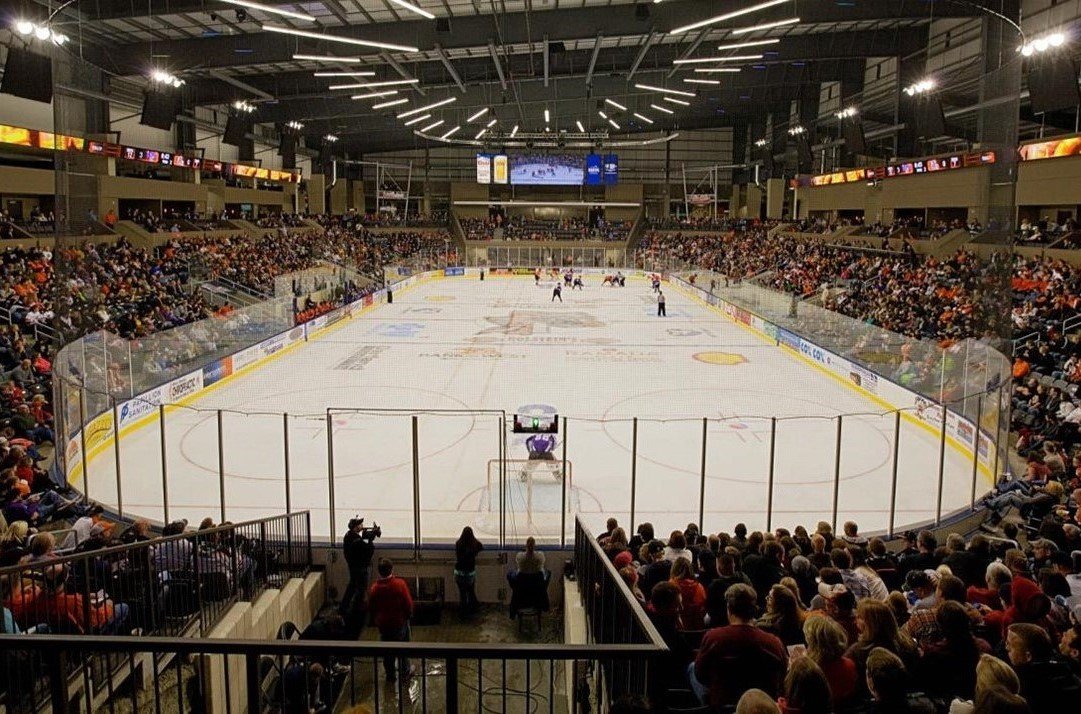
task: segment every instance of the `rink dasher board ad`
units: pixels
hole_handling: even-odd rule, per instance
[[[893,382],[786,329],[776,325],[745,309],[732,304],[677,277],[673,277],[671,282],[689,294],[719,310],[733,321],[757,333],[761,337],[778,345],[888,410],[901,409],[903,418],[909,419],[935,434],[939,434],[942,421],[942,405]],[[976,429],[971,421],[947,409],[945,434],[953,446],[972,458]],[[978,447],[979,468],[984,475],[993,479],[994,455],[994,439],[981,429]]]

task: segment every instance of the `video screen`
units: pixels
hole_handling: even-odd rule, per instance
[[[520,185],[543,185],[576,186],[582,185],[585,180],[585,160],[582,155],[566,154],[516,154],[510,156],[511,184]]]

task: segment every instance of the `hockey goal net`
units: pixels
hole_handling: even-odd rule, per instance
[[[523,511],[531,522],[538,520],[544,514],[559,514],[563,503],[564,493],[571,494],[574,482],[573,465],[570,461],[537,459],[493,459],[488,462],[486,497],[488,511],[499,509],[501,498],[501,478],[505,478],[505,489],[502,493],[502,499],[509,510]],[[501,471],[501,465],[506,469]]]

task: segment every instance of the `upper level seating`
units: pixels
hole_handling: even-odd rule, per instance
[[[626,240],[632,227],[632,223],[616,221],[611,222],[601,219],[592,225],[581,219],[546,220],[522,217],[505,218],[497,217],[486,219],[463,218],[459,219],[468,240],[492,240],[495,236],[495,231],[501,228],[503,240],[524,241],[586,241],[590,240],[621,241]]]

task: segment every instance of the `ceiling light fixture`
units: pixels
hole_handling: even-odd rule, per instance
[[[697,96],[693,93],[680,90],[671,89],[644,84],[635,84],[635,87],[644,90],[676,95],[681,96],[692,97]]]
[[[515,124],[511,132],[510,137],[512,138],[517,134],[519,130],[519,125]]]
[[[399,114],[397,118],[401,119],[416,114],[455,102],[458,98],[453,96],[440,101]]]
[[[490,128],[492,127],[497,123],[498,119],[494,118],[493,118],[486,124],[486,128]]]
[[[603,111],[598,109],[598,113],[600,117],[606,120],[609,118],[607,114]]]
[[[1020,53],[1025,57],[1029,57],[1037,53],[1042,53],[1052,49],[1061,47],[1067,42],[1067,36],[1061,32],[1054,32],[1041,36],[1037,37],[1030,42],[1027,42],[1019,48]]]
[[[654,104],[649,105],[654,109],[670,115],[674,114],[674,111],[668,108]]]
[[[906,95],[911,96],[928,93],[934,89],[936,85],[935,81],[930,78],[926,78],[908,86],[903,90]]]
[[[713,85],[719,85],[722,83],[718,80],[702,79],[685,78],[682,82],[694,84]]]
[[[670,31],[669,34],[682,34],[699,28],[718,23],[744,15],[759,11],[788,2],[788,0],[767,0],[767,1],[753,6],[747,7],[690,24]]]
[[[544,119],[546,124],[550,123],[550,114],[549,109],[546,108],[544,111]]]
[[[621,111],[627,111],[627,107],[611,99],[605,98],[605,103],[615,107]]]
[[[310,15],[289,10],[273,6],[269,6],[248,0],[219,0],[227,4],[239,6],[251,9],[309,22],[315,22],[316,18]]]
[[[752,26],[740,28],[735,28],[731,30],[731,35],[738,35],[780,27],[801,22],[799,17],[795,17],[782,20],[764,23]]]
[[[763,54],[754,54],[752,55],[735,55],[724,57],[709,57],[685,59],[677,59],[672,61],[674,65],[694,64],[703,63],[721,62],[746,61],[758,60],[763,58]]]
[[[364,89],[391,86],[411,85],[419,83],[419,79],[414,78],[412,79],[392,80],[376,82],[368,82],[339,85],[332,85],[327,88],[330,90],[355,89]]]
[[[471,123],[477,119],[484,115],[490,110],[486,107],[476,112],[467,118],[466,122]]]
[[[390,0],[395,4],[407,9],[428,19],[435,19],[435,15],[405,0]]]
[[[408,103],[409,99],[407,98],[401,98],[393,100],[387,101],[372,105],[371,109],[380,109],[400,105],[404,103]]]
[[[693,71],[696,73],[737,73],[741,71],[741,68],[727,67],[723,67],[719,68],[697,68]]]
[[[620,126],[618,123],[611,119],[607,120],[614,128],[618,130],[622,128]]]
[[[576,125],[579,131],[579,132],[584,133],[586,132],[585,128],[580,120],[576,120]]]
[[[796,125],[790,128],[789,128],[787,133],[791,136],[798,136],[806,133],[806,128],[801,125]]]
[[[440,126],[444,124],[444,120],[439,120],[419,130],[423,133],[425,133]]]
[[[341,57],[325,55],[293,54],[293,60],[301,60],[321,62],[361,63],[361,57]]]
[[[460,130],[461,126],[458,125],[448,131],[440,137],[443,140],[445,140]]]
[[[479,140],[488,130],[487,128],[483,128],[475,135],[474,140]]]
[[[152,81],[178,88],[183,85],[185,81],[167,72],[159,70],[155,70],[151,73],[150,77]]]
[[[413,53],[419,52],[419,48],[359,39],[335,35],[306,31],[265,24],[261,27],[265,31],[314,39],[390,50]]]
[[[415,124],[419,123],[431,118],[432,114],[425,114],[414,118],[408,121],[404,122],[404,126],[411,126]]]
[[[856,116],[858,114],[858,110],[855,106],[850,106],[835,113],[836,118],[840,120]]]
[[[298,121],[292,120],[287,122],[285,126],[296,131],[299,131],[303,129],[305,125]]]
[[[650,125],[654,124],[653,120],[637,112],[634,112],[633,115],[634,116]]]
[[[766,139],[762,138],[755,141],[754,143],[756,147],[761,148],[767,146],[769,142]]]
[[[339,141],[339,137],[332,134],[328,134],[323,137],[326,142],[330,143],[334,143]]]
[[[716,46],[718,51],[725,51],[757,46],[776,44],[780,42],[780,38],[771,38],[769,39],[756,40]]]
[[[385,90],[378,92],[372,92],[367,94],[357,95],[352,95],[350,99],[356,100],[375,99],[383,97],[397,95],[399,90]]]
[[[239,112],[251,113],[255,111],[255,106],[251,105],[251,104],[244,100],[239,100],[233,103],[233,108]]]
[[[684,106],[690,106],[690,103],[683,100],[678,99],[671,97],[665,96],[662,100],[672,103]]]
[[[315,71],[312,76],[319,77],[359,77],[366,76],[368,77],[375,76],[375,71]]]

